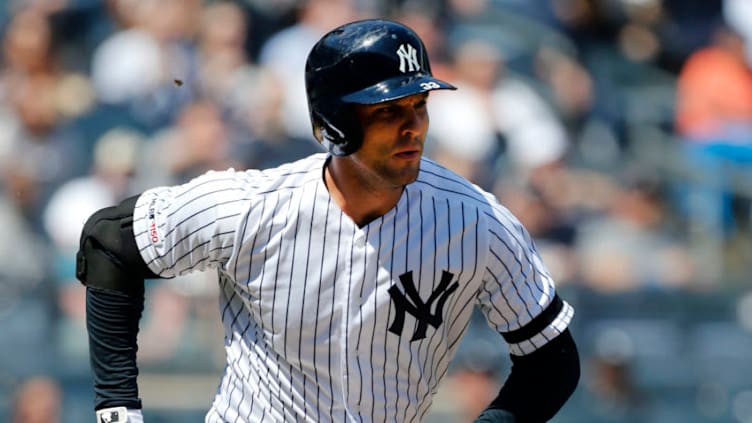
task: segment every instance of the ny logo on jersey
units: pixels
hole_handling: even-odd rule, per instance
[[[408,312],[417,319],[418,325],[411,339],[413,341],[425,338],[428,324],[437,329],[443,321],[442,317],[444,305],[449,296],[460,286],[458,282],[449,285],[454,275],[447,271],[443,271],[440,283],[430,295],[427,301],[423,302],[415,286],[412,270],[399,276],[403,286],[405,294],[400,291],[397,285],[393,285],[388,291],[396,308],[396,315],[388,331],[398,335],[402,334],[405,318],[405,313]],[[430,312],[435,301],[436,303],[435,312]]]
[[[397,54],[400,60],[400,65],[399,69],[403,74],[407,71],[411,72],[416,71],[421,69],[420,64],[417,57],[417,51],[412,45],[408,44],[401,44],[397,50]]]

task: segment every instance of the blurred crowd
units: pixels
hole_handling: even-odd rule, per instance
[[[0,223],[5,235],[0,238],[0,414],[0,420],[17,423],[82,421],[91,418],[83,288],[74,278],[75,256],[81,226],[92,212],[153,186],[182,183],[210,169],[266,168],[322,151],[311,135],[303,76],[305,59],[314,42],[328,29],[357,18],[388,17],[414,27],[429,49],[433,74],[458,86],[460,90],[431,94],[427,154],[496,195],[530,231],[560,288],[576,303],[578,298],[670,298],[673,294],[727,298],[723,310],[747,310],[727,319],[752,352],[752,305],[746,296],[752,259],[752,2],[746,0],[6,0],[0,3]],[[167,281],[149,281],[139,354],[143,373],[218,374],[224,362],[213,274],[199,274]],[[586,379],[581,390],[599,397],[594,422],[621,413],[640,422],[654,421],[622,412],[641,409],[623,357],[635,357],[635,338],[609,328],[583,347]],[[469,335],[473,346],[462,350],[448,387],[455,390],[451,421],[470,420],[503,380],[504,354],[487,345],[482,321]],[[735,415],[738,421],[752,422],[752,407],[734,406],[752,399],[751,383],[737,397],[703,403],[706,416]],[[704,384],[698,392],[712,399],[722,395]],[[198,410],[209,405],[209,397],[189,400]],[[580,320],[590,316],[583,299]],[[752,357],[741,363],[752,369]],[[703,312],[700,300],[693,310]]]

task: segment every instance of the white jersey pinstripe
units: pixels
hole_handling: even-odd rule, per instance
[[[206,422],[419,422],[426,415],[436,391],[471,317],[472,306],[478,304],[492,326],[501,333],[518,329],[540,314],[553,299],[555,288],[528,235],[516,218],[487,194],[436,163],[424,158],[418,180],[407,187],[396,206],[383,216],[360,228],[334,204],[322,180],[326,154],[320,154],[270,170],[210,172],[184,185],[151,189],[140,196],[134,214],[134,231],[143,258],[154,272],[166,277],[215,267],[219,271],[221,317],[225,330],[227,366]],[[554,321],[529,339],[510,345],[512,354],[529,354],[565,329],[572,317],[573,309],[566,303]],[[420,339],[421,323],[411,312],[404,314],[401,332],[393,327],[400,313],[389,291],[396,289],[414,306],[423,300],[440,319],[424,326],[425,337]],[[411,297],[404,278],[413,281],[420,298]],[[439,286],[443,275],[453,288]]]

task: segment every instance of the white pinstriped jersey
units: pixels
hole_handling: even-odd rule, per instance
[[[544,310],[555,294],[554,284],[536,252],[532,240],[517,220],[488,194],[425,157],[417,181],[407,186],[393,210],[360,228],[332,200],[322,179],[327,154],[319,154],[274,169],[210,172],[182,186],[154,188],[141,195],[134,212],[134,231],[143,258],[154,272],[167,277],[215,267],[219,273],[221,318],[224,324],[227,365],[206,422],[419,422],[424,418],[471,317],[472,306],[478,304],[490,323],[500,334],[521,328]],[[556,318],[531,338],[509,345],[511,354],[528,354],[565,330],[574,310],[566,302]]]

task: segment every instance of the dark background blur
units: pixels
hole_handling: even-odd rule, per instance
[[[0,312],[0,421],[60,423],[94,421],[81,285],[74,278],[74,255],[81,226],[92,212],[152,186],[181,183],[209,169],[270,167],[320,150],[311,137],[303,84],[303,65],[309,49],[325,30],[359,17],[390,17],[412,26],[427,43],[434,74],[459,86],[458,92],[434,92],[428,105],[432,120],[427,154],[495,194],[528,227],[562,294],[577,309],[572,328],[581,348],[583,371],[581,386],[554,422],[752,422],[752,249],[750,201],[752,190],[752,2],[748,0],[249,0],[230,2],[191,0],[7,0],[0,2]],[[148,423],[203,421],[224,365],[214,274],[197,275],[148,284],[146,312],[140,335],[141,391]],[[502,340],[479,317],[464,340],[428,422],[469,422],[494,397],[510,366]]]

